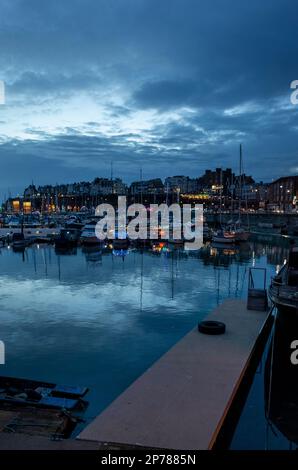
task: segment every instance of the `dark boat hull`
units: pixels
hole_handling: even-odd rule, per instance
[[[271,339],[265,364],[264,381],[264,386],[266,413],[267,419],[289,440],[297,445],[298,441],[298,375],[297,365],[292,364],[291,359],[291,345],[298,337],[298,325],[297,320],[294,316],[278,314],[275,322],[274,339]]]
[[[290,316],[298,315],[298,307],[286,305],[277,302],[276,304],[275,304],[279,312],[284,315],[292,315]]]

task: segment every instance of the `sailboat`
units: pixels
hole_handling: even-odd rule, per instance
[[[250,232],[242,227],[241,221],[241,217],[242,195],[242,176],[243,172],[242,153],[242,144],[240,144],[240,151],[239,172],[239,213],[238,220],[233,224],[232,228],[235,234],[235,238],[237,242],[246,241],[247,241],[250,235]]]
[[[99,239],[96,235],[96,227],[97,221],[95,220],[91,220],[86,223],[81,234],[80,240],[81,240],[82,245],[86,246],[95,245],[101,245],[103,241]]]
[[[220,225],[220,229],[214,232],[212,236],[212,242],[216,243],[225,244],[231,244],[235,243],[236,239],[235,236],[235,232],[229,228],[226,230],[222,228],[222,171],[221,169],[220,176]]]
[[[240,225],[240,221],[238,227],[236,221],[235,228],[235,237],[237,242],[246,241],[247,241],[250,235],[250,232],[246,230],[242,227]]]
[[[216,243],[231,244],[235,243],[236,239],[235,237],[235,233],[228,230],[227,231],[222,229],[215,232],[212,237],[212,241]]]

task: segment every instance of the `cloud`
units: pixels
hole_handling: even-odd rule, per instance
[[[12,94],[20,94],[45,95],[52,94],[56,95],[62,92],[67,93],[67,94],[90,88],[95,89],[100,86],[101,80],[98,74],[89,72],[83,73],[83,72],[70,75],[62,74],[53,74],[49,75],[45,73],[41,73],[30,71],[25,71],[15,80],[7,85],[8,92]]]
[[[0,186],[10,185],[21,189],[25,184],[22,179],[50,180],[69,181],[79,174],[91,179],[95,173],[108,175],[111,159],[115,162],[115,170],[130,180],[138,177],[140,165],[148,177],[177,173],[198,175],[207,167],[231,165],[237,167],[238,143],[242,141],[246,156],[245,167],[258,178],[269,179],[297,168],[296,161],[298,108],[290,104],[290,82],[298,77],[296,29],[297,5],[291,0],[237,2],[233,0],[214,0],[211,8],[207,0],[90,0],[54,0],[42,3],[37,0],[3,0],[0,22],[0,69],[7,86],[7,104],[0,108],[0,151],[1,167]],[[25,170],[18,174],[12,169],[23,165]]]
[[[176,108],[182,106],[186,106],[191,103],[191,97],[195,94],[196,88],[195,82],[189,81],[181,81],[161,80],[163,81],[149,82],[144,84],[134,93],[133,97],[138,107],[151,108]]]

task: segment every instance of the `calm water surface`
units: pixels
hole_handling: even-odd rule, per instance
[[[220,302],[227,297],[246,297],[248,270],[249,266],[266,266],[270,277],[287,256],[287,247],[261,242],[248,242],[240,248],[223,250],[205,246],[200,252],[164,251],[159,253],[132,251],[123,259],[110,253],[86,252],[80,248],[73,254],[56,254],[53,246],[43,245],[30,247],[23,253],[15,253],[8,246],[0,249],[0,302],[1,322],[0,339],[6,343],[6,365],[1,367],[1,374],[26,377],[67,384],[88,386],[90,403],[85,416],[89,421],[100,412],[143,372]]]

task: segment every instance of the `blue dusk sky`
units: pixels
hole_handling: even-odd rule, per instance
[[[0,198],[9,192],[16,194],[32,181],[39,184],[92,180],[96,176],[109,176],[112,160],[115,175],[129,182],[138,178],[141,166],[144,178],[183,174],[199,177],[206,168],[231,167],[237,172],[239,143],[243,143],[245,172],[267,182],[279,176],[298,173],[298,106],[291,103],[290,83],[298,77],[298,0],[100,0],[0,0],[0,79],[5,82],[6,104],[0,106]]]

